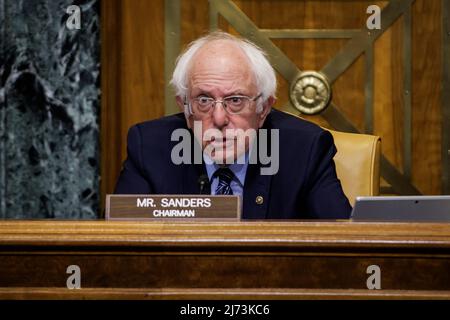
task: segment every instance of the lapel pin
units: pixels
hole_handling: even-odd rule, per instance
[[[255,200],[256,204],[260,205],[263,204],[264,200],[265,199],[261,196],[257,196]]]

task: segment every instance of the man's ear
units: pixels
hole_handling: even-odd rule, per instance
[[[258,125],[260,129],[263,125],[266,118],[270,112],[273,105],[275,104],[276,100],[273,96],[271,96],[263,103],[263,107],[262,110],[258,115]]]
[[[179,96],[176,96],[176,102],[180,109],[180,111],[184,113],[186,120],[186,121],[188,128],[191,128],[191,116],[189,112],[188,106],[184,99]]]

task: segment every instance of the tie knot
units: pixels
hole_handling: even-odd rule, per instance
[[[218,169],[217,169],[213,176],[214,177],[218,177],[219,179],[215,194],[220,195],[232,195],[233,193],[230,183],[233,180],[234,174],[228,167],[222,167]]]
[[[218,178],[228,184],[232,181],[234,177],[234,173],[227,167],[221,167],[215,171],[214,176],[218,177]]]

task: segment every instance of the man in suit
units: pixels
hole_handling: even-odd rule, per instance
[[[234,194],[242,196],[242,215],[243,219],[306,219],[310,218],[333,219],[349,218],[351,207],[337,178],[333,159],[336,149],[330,133],[311,123],[272,109],[275,100],[276,82],[275,73],[262,50],[250,42],[222,32],[215,32],[194,41],[178,59],[171,82],[176,91],[176,100],[183,113],[135,125],[130,130],[128,136],[128,155],[117,183],[115,193],[122,194],[193,194],[206,193],[217,194]],[[184,149],[181,156],[176,157],[180,141],[174,138],[174,132],[187,132],[186,139],[193,150]],[[270,158],[273,162],[262,161],[257,150],[271,150]],[[266,139],[260,139],[260,132],[267,132]],[[196,150],[202,150],[200,160],[196,156]]]

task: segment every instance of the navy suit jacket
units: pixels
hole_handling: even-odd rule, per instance
[[[279,129],[279,171],[274,175],[260,175],[261,164],[249,164],[246,175],[243,196],[243,206],[242,219],[309,219],[313,218],[330,219],[341,219],[349,218],[351,207],[337,178],[333,158],[336,152],[332,136],[329,132],[314,124],[273,109],[266,119],[263,129]],[[203,164],[185,164],[175,165],[171,160],[171,150],[179,141],[171,141],[171,135],[174,130],[180,128],[187,128],[185,116],[182,113],[138,124],[130,128],[128,135],[128,154],[115,189],[115,194],[200,194],[199,177],[207,172]],[[264,197],[262,203],[255,202],[258,196]]]

